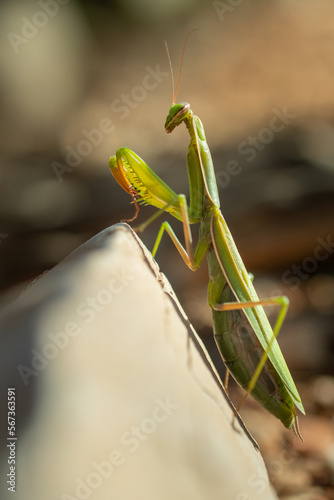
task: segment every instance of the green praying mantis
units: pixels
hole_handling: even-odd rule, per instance
[[[196,270],[206,254],[209,274],[208,303],[212,311],[214,336],[219,350],[228,371],[246,392],[238,409],[249,393],[265,408],[302,439],[299,427],[296,407],[305,415],[301,399],[278,344],[276,338],[281,328],[290,302],[285,296],[259,299],[252,282],[253,278],[247,271],[220,209],[220,204],[213,163],[201,120],[193,114],[187,102],[175,103],[182,61],[181,57],[179,76],[175,94],[173,82],[173,102],[165,123],[165,132],[170,133],[184,122],[190,137],[187,158],[190,198],[188,207],[185,195],[175,193],[136,153],[125,147],[118,149],[115,156],[111,156],[109,163],[112,174],[123,189],[131,195],[137,211],[131,221],[136,218],[139,210],[138,203],[155,206],[159,209],[150,219],[140,226],[141,231],[161,214],[167,212],[182,222],[186,248],[180,243],[169,222],[162,222],[152,253],[155,257],[163,234],[167,232],[187,266],[192,270]],[[274,328],[270,324],[263,306],[279,305],[280,309]],[[199,223],[199,238],[194,250],[190,225]]]

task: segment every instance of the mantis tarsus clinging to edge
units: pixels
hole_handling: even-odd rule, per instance
[[[140,226],[141,231],[163,212],[168,212],[183,223],[185,242],[185,249],[181,244],[169,223],[165,221],[161,226],[152,253],[155,256],[164,231],[168,233],[187,266],[195,271],[198,267],[206,254],[209,273],[208,302],[212,310],[214,335],[217,345],[228,371],[246,392],[245,397],[250,394],[289,429],[293,428],[297,436],[301,438],[295,406],[305,414],[302,402],[276,339],[285,317],[289,303],[287,297],[274,297],[260,300],[257,294],[221,212],[215,174],[210,151],[207,144],[201,120],[193,114],[188,103],[184,102],[175,104],[179,78],[175,94],[173,84],[173,103],[169,111],[165,124],[165,129],[168,134],[184,122],[190,136],[187,158],[187,163],[190,193],[189,207],[183,194],[178,195],[155,174],[139,156],[126,147],[118,149],[115,156],[111,156],[109,164],[112,174],[118,182],[132,197],[136,207],[136,213],[132,220],[136,218],[139,211],[137,201],[157,207],[159,211],[145,223]],[[280,311],[274,328],[271,327],[263,307],[269,305],[280,305]],[[195,250],[193,249],[190,224],[200,223],[199,237]]]

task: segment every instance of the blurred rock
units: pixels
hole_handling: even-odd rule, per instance
[[[62,124],[65,116],[79,103],[85,89],[87,73],[87,58],[92,42],[91,33],[78,5],[74,2],[27,2],[21,1],[14,2],[3,2],[0,8],[0,21],[1,31],[7,39],[3,42],[0,54],[1,69],[0,87],[6,98],[2,103],[2,118],[0,122],[0,143],[2,151],[8,155],[29,154],[37,150],[43,150],[55,143],[55,132]]]

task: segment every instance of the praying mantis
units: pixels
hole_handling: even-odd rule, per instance
[[[127,147],[118,148],[115,156],[110,157],[109,166],[114,177],[123,189],[132,196],[136,209],[135,215],[129,222],[136,218],[139,210],[138,203],[155,206],[158,210],[150,219],[140,226],[141,231],[161,214],[167,212],[183,223],[185,247],[180,243],[169,222],[162,222],[152,253],[155,257],[164,232],[168,234],[185,263],[192,270],[196,270],[205,256],[207,257],[209,278],[208,291],[208,304],[212,310],[213,326],[215,341],[228,371],[246,392],[237,410],[249,393],[265,408],[282,422],[285,427],[293,430],[301,439],[296,408],[305,413],[299,394],[280,349],[276,338],[281,328],[287,312],[289,301],[285,296],[259,299],[253,284],[253,277],[247,271],[229,229],[221,212],[218,191],[212,159],[201,120],[194,115],[188,102],[175,103],[178,83],[175,94],[173,85],[173,104],[169,110],[165,125],[166,132],[170,133],[184,122],[190,137],[187,158],[187,164],[190,194],[188,206],[185,195],[176,193],[135,153]],[[280,309],[274,328],[270,324],[263,306],[279,305]],[[194,249],[190,225],[199,223],[199,238]]]

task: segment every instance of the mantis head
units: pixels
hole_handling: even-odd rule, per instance
[[[183,102],[178,104],[173,104],[170,109],[165,123],[165,129],[167,133],[171,133],[174,129],[176,127],[181,124],[184,120],[188,118],[190,108],[190,104],[186,102]]]

